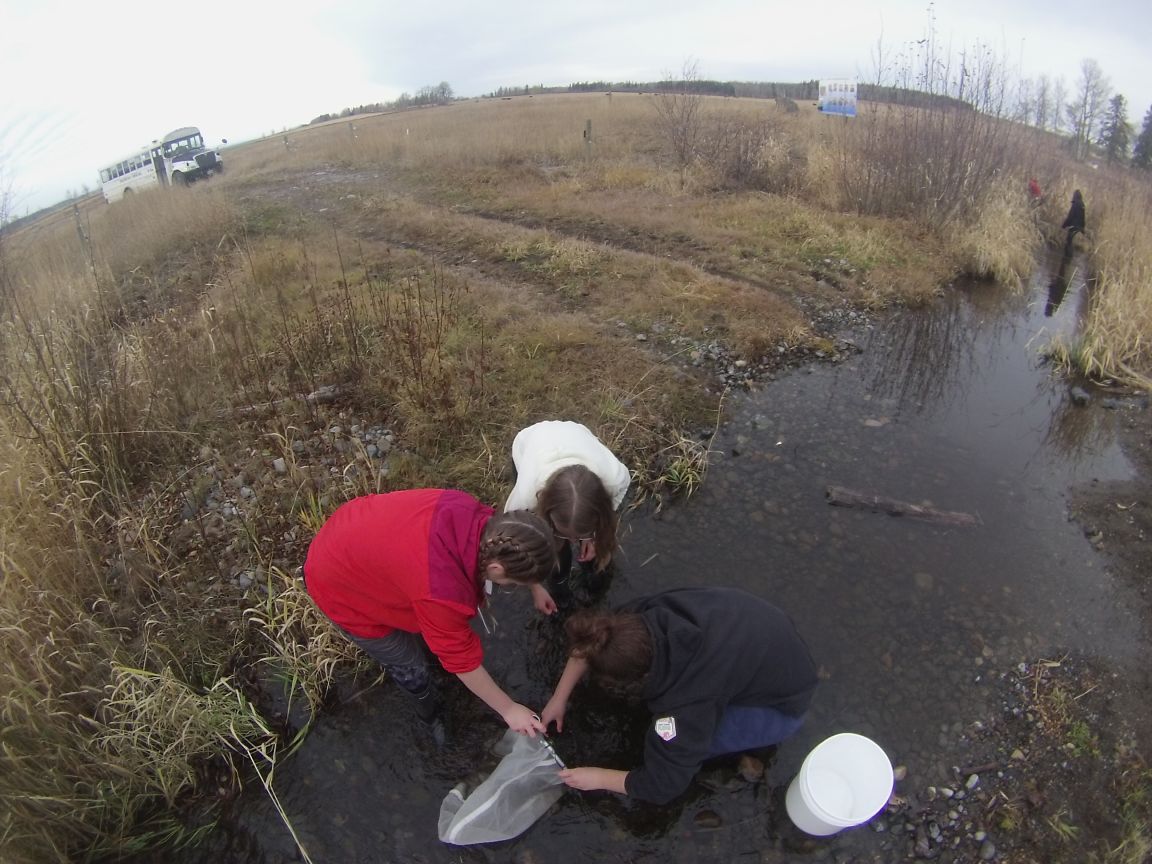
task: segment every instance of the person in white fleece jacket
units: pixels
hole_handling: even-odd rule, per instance
[[[549,523],[556,537],[561,560],[560,571],[551,583],[554,587],[565,586],[571,567],[571,543],[577,547],[576,560],[594,575],[603,573],[618,545],[616,536],[617,512],[630,485],[630,474],[626,466],[585,426],[576,422],[551,420],[537,423],[520,431],[513,441],[512,456],[517,474],[516,482],[504,506],[505,512],[522,509],[533,510]],[[556,602],[544,584],[533,586],[534,606],[542,612],[550,615],[558,610]]]

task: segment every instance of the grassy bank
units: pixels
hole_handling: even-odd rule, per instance
[[[1147,375],[1149,332],[1146,259],[1147,191],[1125,182],[1098,189],[1056,161],[1039,222],[1025,198],[1031,148],[1013,134],[978,128],[997,149],[972,182],[935,178],[943,193],[910,201],[900,190],[923,175],[938,137],[904,150],[880,184],[892,130],[949,131],[948,119],[874,113],[855,127],[807,109],[791,112],[763,100],[704,100],[691,160],[678,159],[651,94],[601,94],[467,103],[330,124],[232,148],[228,175],[172,194],[152,193],[5,236],[0,251],[1,437],[0,638],[5,747],[0,773],[5,861],[65,861],[183,839],[181,814],[246,770],[269,771],[291,740],[253,703],[274,679],[311,712],[321,708],[333,675],[354,668],[357,656],[317,616],[293,575],[324,515],[353,495],[417,485],[459,486],[495,503],[506,493],[509,445],[518,428],[548,416],[587,422],[633,470],[639,497],[654,503],[695,488],[705,473],[707,438],[739,369],[766,371],[829,352],[823,317],[839,310],[926,302],[961,272],[1013,283],[1027,272],[1045,227],[1063,218],[1059,197],[1076,182],[1095,205],[1100,298],[1083,345],[1068,351],[1100,375]]]

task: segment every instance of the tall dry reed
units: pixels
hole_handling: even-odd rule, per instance
[[[521,417],[578,416],[629,453],[657,453],[646,474],[690,491],[705,473],[702,449],[677,433],[683,417],[714,419],[675,362],[655,363],[623,333],[668,334],[673,360],[698,340],[724,340],[749,356],[805,338],[803,318],[772,287],[784,272],[861,277],[860,302],[891,302],[887,286],[916,268],[908,238],[926,230],[948,235],[977,272],[1010,281],[1036,228],[1015,192],[1013,137],[985,116],[953,104],[867,109],[852,123],[804,111],[781,117],[766,103],[732,99],[708,106],[715,142],[681,189],[654,124],[648,96],[598,94],[463,103],[299,130],[236,149],[225,180],[170,196],[144,194],[1,245],[0,480],[0,682],[7,749],[0,756],[0,858],[69,861],[111,843],[156,842],[172,825],[143,825],[153,803],[181,801],[207,753],[266,764],[277,748],[227,672],[236,654],[282,678],[314,711],[333,675],[356,657],[315,611],[289,569],[300,544],[342,499],[408,482],[442,482],[497,495],[504,453]],[[1105,374],[1149,369],[1147,192],[1093,190],[1100,283],[1085,366]],[[758,282],[725,279],[698,264],[454,212],[379,182],[391,170],[435,201],[551,214],[572,203],[621,208],[641,193],[643,211],[596,211],[631,235],[688,233],[725,267],[747,261]],[[300,425],[320,426],[325,416],[291,397],[335,384],[402,432],[405,448],[387,475],[362,451],[325,454],[331,465],[296,465],[290,440]],[[238,205],[251,184],[299,174],[322,177],[341,165],[359,186],[354,215],[383,235],[479,264],[468,280],[409,254],[273,202]],[[242,470],[231,453],[242,450],[263,471],[264,448],[285,460],[280,484],[229,526],[200,517],[208,492]],[[219,585],[235,566],[265,574],[250,595],[239,597]],[[1044,181],[1058,198],[1077,174],[1054,163]],[[191,531],[203,543],[184,555],[175,538]],[[200,508],[190,520],[179,515],[187,499]],[[920,298],[938,285],[917,284]]]
[[[1100,378],[1116,378],[1146,389],[1152,389],[1152,267],[1152,189],[1142,178],[1131,175],[1088,189],[1087,193],[1096,204],[1089,232],[1094,283],[1088,318],[1081,333],[1073,343],[1060,343],[1053,349],[1060,357],[1086,374]]]

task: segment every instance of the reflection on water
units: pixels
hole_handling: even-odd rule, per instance
[[[1086,313],[1089,296],[1082,269],[1074,256],[1057,252],[1035,274],[1027,292],[1009,293],[993,286],[976,285],[949,293],[928,315],[910,311],[898,312],[879,326],[868,342],[864,358],[849,368],[866,376],[871,394],[895,419],[910,414],[930,415],[930,422],[964,430],[974,440],[985,436],[976,426],[997,425],[1001,432],[986,439],[984,445],[996,448],[1006,468],[1029,466],[1036,457],[1050,465],[1055,456],[1074,468],[1070,477],[1059,474],[1060,482],[1090,475],[1101,480],[1101,470],[1110,477],[1127,475],[1127,468],[1114,445],[1113,419],[1072,403],[1067,382],[1043,373],[1042,350],[1057,336],[1071,337]],[[1070,285],[1074,302],[1063,304]]]
[[[808,750],[831,733],[853,731],[875,738],[918,788],[952,779],[952,757],[973,721],[997,714],[987,674],[1069,649],[1094,651],[1139,686],[1147,686],[1147,648],[1124,588],[1115,585],[1064,510],[1063,497],[1072,484],[1127,476],[1130,469],[1111,436],[1116,413],[1072,404],[1066,383],[1050,375],[1037,353],[1050,334],[1074,327],[1085,293],[1075,261],[1041,266],[1029,290],[1011,295],[983,285],[956,291],[930,311],[898,314],[854,338],[864,351],[837,365],[798,370],[760,391],[732,401],[705,485],[690,499],[653,514],[638,511],[626,517],[623,557],[608,599],[613,603],[677,585],[732,584],[767,597],[793,614],[821,669],[822,679],[806,726],[771,757],[763,782],[740,780],[729,765],[715,765],[674,807],[658,808],[605,795],[564,794],[556,808],[522,838],[489,848],[450,849],[435,839],[439,801],[452,785],[490,765],[487,749],[502,733],[497,719],[460,688],[452,691],[450,747],[437,754],[413,722],[402,695],[384,685],[321,720],[298,754],[278,769],[276,786],[285,811],[314,861],[513,862],[590,860],[679,862],[747,860],[896,860],[889,836],[866,830],[848,831],[813,845],[798,841],[783,809],[783,794]],[[496,600],[497,631],[485,638],[486,664],[514,697],[541,707],[564,661],[560,627],[533,614],[526,596],[499,596]],[[644,714],[579,690],[555,746],[568,764],[635,765]],[[245,795],[206,859],[274,863],[303,860],[264,795]],[[977,528],[951,528],[827,505],[823,491],[831,484],[981,516]],[[1051,295],[1054,274],[1067,284]]]

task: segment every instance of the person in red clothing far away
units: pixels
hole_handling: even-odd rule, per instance
[[[551,529],[543,519],[526,510],[499,514],[467,493],[458,490],[418,489],[359,497],[340,506],[325,522],[309,547],[303,571],[308,592],[319,609],[353,642],[380,663],[398,685],[414,697],[417,714],[431,729],[438,743],[442,742],[441,698],[430,669],[429,651],[474,694],[503,718],[511,730],[532,736],[545,728],[532,710],[510,698],[484,668],[481,642],[468,624],[486,600],[486,582],[512,586],[537,584],[557,567],[556,550]]]

